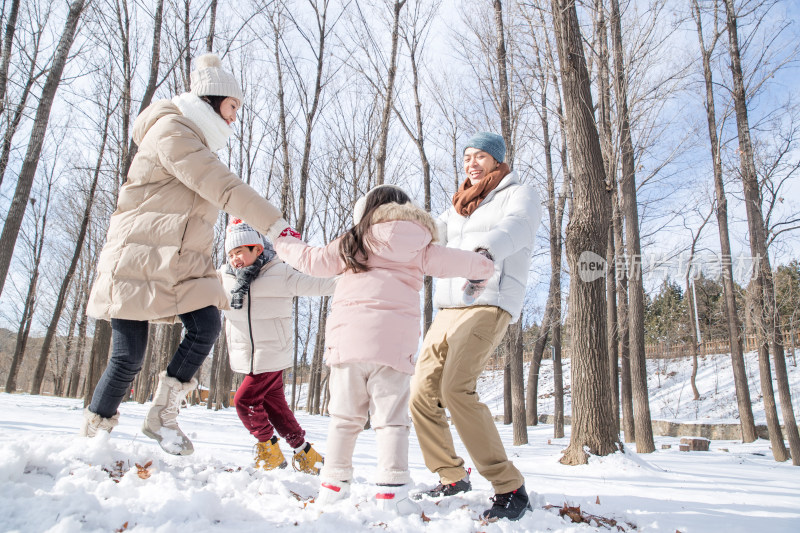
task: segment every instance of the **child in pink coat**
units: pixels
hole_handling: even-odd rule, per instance
[[[281,258],[300,271],[320,278],[339,275],[326,328],[326,362],[331,367],[329,412],[331,416],[326,460],[321,473],[321,490],[316,502],[325,505],[347,497],[353,473],[352,458],[356,440],[368,419],[375,430],[378,448],[376,484],[381,487],[376,499],[381,507],[408,513],[420,509],[407,498],[409,484],[408,455],[410,377],[414,371],[414,356],[418,347],[421,319],[419,294],[425,274],[437,277],[462,277],[473,280],[487,279],[495,272],[492,261],[477,253],[433,244],[437,239],[436,223],[427,212],[415,206],[401,189],[392,185],[382,185],[374,188],[358,201],[354,210],[354,227],[324,247],[310,247],[287,229],[274,244]]]

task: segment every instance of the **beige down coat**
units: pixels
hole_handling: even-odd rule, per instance
[[[293,333],[292,316],[294,296],[316,296],[333,295],[335,286],[335,278],[315,278],[299,272],[279,259],[275,258],[263,266],[257,278],[252,281],[241,308],[226,310],[226,338],[228,345],[230,366],[236,372],[258,374],[286,369],[293,364]],[[236,276],[227,273],[227,265],[218,270],[226,293],[230,294],[236,283]]]
[[[178,315],[209,306],[227,309],[228,301],[212,262],[214,228],[220,209],[241,218],[260,232],[274,237],[287,226],[277,209],[229,170],[209,148],[203,133],[195,123],[183,116],[177,106],[167,99],[150,104],[134,122],[133,137],[139,148],[118,198],[117,208],[111,217],[106,242],[99,258],[98,273],[90,295],[87,313],[95,318],[176,322]]]

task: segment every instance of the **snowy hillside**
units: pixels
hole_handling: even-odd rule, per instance
[[[696,381],[701,397],[700,401],[694,401],[690,383],[691,359],[648,360],[648,388],[652,419],[676,421],[701,421],[705,423],[738,423],[737,405],[729,354],[717,354],[698,358],[698,372]],[[503,387],[502,374],[485,373],[479,380],[478,391],[482,399],[495,414],[503,414]],[[757,354],[751,351],[745,355],[745,364],[756,423],[765,423],[764,409],[759,376]],[[540,374],[539,397],[539,413],[552,414],[554,410],[552,360],[544,360]],[[795,414],[800,418],[800,367],[794,365],[790,356],[786,361]],[[568,415],[571,408],[571,397],[569,393],[570,360],[563,360],[565,398],[565,410]],[[773,375],[773,385],[777,402],[778,393]],[[528,368],[527,364],[524,371],[527,379]],[[800,360],[800,349],[795,356]]]
[[[139,432],[147,405],[123,404],[120,424],[111,436],[85,440],[75,435],[82,418],[80,401],[36,396],[0,394],[0,531],[62,533],[100,531],[174,532],[179,531],[253,532],[284,528],[299,532],[358,531],[419,532],[616,531],[703,532],[800,531],[800,470],[790,464],[773,461],[767,440],[744,445],[733,441],[713,441],[709,452],[679,452],[676,437],[656,437],[656,453],[638,456],[633,449],[606,458],[592,458],[588,466],[570,467],[559,464],[560,451],[569,443],[569,425],[565,439],[552,439],[552,426],[529,427],[529,445],[512,446],[511,426],[498,426],[510,457],[525,475],[528,491],[537,492],[535,510],[518,522],[483,523],[476,517],[490,504],[491,486],[473,470],[473,492],[440,501],[422,500],[423,515],[397,516],[377,510],[372,500],[376,488],[369,483],[374,466],[375,433],[368,430],[361,435],[355,454],[356,482],[350,499],[323,513],[313,503],[320,479],[291,470],[264,472],[251,468],[253,441],[231,409],[214,412],[197,405],[181,412],[180,422],[195,443],[196,454],[186,457],[168,456]],[[705,399],[692,403],[688,383],[684,383],[689,362],[670,362],[657,373],[650,368],[653,416],[689,420],[702,419],[730,420],[735,414],[726,356],[705,359],[697,383]],[[419,490],[435,484],[437,477],[426,470],[412,431],[410,457],[413,480]],[[325,453],[327,418],[299,414],[298,418],[319,450]],[[495,411],[502,411],[502,380],[483,378],[480,392]],[[597,517],[592,524],[578,524],[558,514],[565,504]],[[790,364],[795,402],[800,394],[797,369]],[[549,392],[552,380],[543,376],[542,394]],[[753,357],[748,358],[748,371],[756,372]],[[471,464],[454,431],[458,449]],[[544,399],[539,411],[553,412]],[[763,414],[756,405],[756,420],[763,420]],[[754,400],[759,389],[754,378]]]

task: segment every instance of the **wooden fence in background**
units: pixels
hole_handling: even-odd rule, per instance
[[[646,344],[645,349],[645,357],[654,359],[687,357],[692,355],[692,346],[688,343],[659,343],[657,344]],[[730,340],[726,337],[713,337],[701,343],[698,348],[698,354],[703,355],[730,353]],[[792,330],[787,328],[782,331],[784,347],[787,355],[792,355],[800,342],[800,330]],[[757,347],[756,334],[743,335],[742,343],[744,352],[756,351]]]
[[[692,348],[690,343],[654,343],[645,345],[645,356],[649,359],[663,359],[689,357],[692,355]],[[698,354],[703,355],[730,353],[730,343],[727,337],[713,337],[700,344]],[[795,350],[800,348],[800,329],[793,329],[787,328],[782,331],[785,351],[788,357],[794,357]],[[488,361],[486,370],[497,370],[502,369],[505,363],[504,359],[499,350]],[[743,352],[755,351],[757,347],[755,334],[743,336]],[[562,350],[562,358],[567,360],[570,356],[570,347],[566,343]],[[542,358],[551,359],[551,348],[547,346]],[[524,362],[530,362],[532,355],[532,351],[525,351],[524,356]]]

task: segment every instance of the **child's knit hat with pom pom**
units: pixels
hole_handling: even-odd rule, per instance
[[[243,98],[242,90],[238,82],[233,75],[229,73],[222,68],[220,58],[215,54],[208,53],[198,57],[195,61],[195,70],[191,72],[190,78],[191,86],[191,92],[197,96],[220,96],[237,98],[241,104]]]
[[[266,244],[262,235],[249,225],[238,218],[232,218],[229,223],[226,229],[225,246],[225,251],[226,255],[232,250],[241,246],[247,246],[260,245],[266,248]]]

